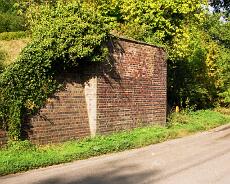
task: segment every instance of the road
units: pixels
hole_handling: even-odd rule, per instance
[[[230,184],[230,124],[229,124],[210,131],[201,133],[187,137],[169,141],[139,149],[113,154],[98,157],[56,166],[49,167],[18,174],[0,177],[0,184]]]

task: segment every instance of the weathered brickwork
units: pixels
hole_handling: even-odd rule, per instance
[[[42,108],[36,116],[28,117],[23,127],[23,136],[36,144],[57,143],[73,139],[77,139],[96,134],[106,134],[117,131],[153,124],[162,124],[166,122],[166,77],[167,73],[166,58],[165,51],[161,48],[138,42],[125,39],[121,39],[109,44],[111,56],[109,62],[102,62],[102,64],[93,66],[92,70],[88,70],[84,73],[79,74],[79,71],[61,75],[60,77],[64,82],[64,86],[62,90],[54,94],[54,96],[47,100],[47,104]],[[6,133],[0,129],[0,145],[6,143]]]
[[[64,89],[56,93],[54,97],[49,99],[45,107],[40,110],[39,114],[29,119],[24,128],[24,136],[31,140],[33,143],[38,144],[56,143],[74,139],[82,138],[90,135],[89,127],[88,118],[85,99],[84,88],[79,82],[80,81],[75,74],[71,74],[68,76],[61,76],[66,79],[66,84],[64,87]]]
[[[97,91],[97,109],[98,119],[97,121],[98,133],[110,133],[119,130],[130,129],[139,126],[166,122],[166,78],[167,70],[165,58],[165,53],[163,49],[122,39],[119,43],[120,49],[112,49],[113,55],[116,61],[115,66],[117,72],[116,76],[105,80],[105,77],[98,78]]]

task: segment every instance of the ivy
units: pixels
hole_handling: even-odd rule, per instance
[[[93,61],[98,62],[104,59],[108,52],[104,44],[108,40],[110,27],[109,24],[110,19],[103,16],[97,11],[94,10],[79,1],[66,4],[60,0],[55,6],[42,5],[38,6],[34,4],[30,6],[30,12],[34,13],[27,17],[31,22],[32,38],[32,42],[22,51],[21,55],[16,62],[5,70],[0,76],[0,117],[2,124],[8,131],[8,135],[10,139],[15,140],[20,139],[21,130],[23,119],[35,112],[44,105],[48,97],[56,91],[60,85],[56,79],[60,71],[66,70],[72,67],[77,67],[79,62],[88,61]]]
[[[19,139],[23,120],[29,115],[34,113],[45,104],[48,97],[60,88],[60,84],[56,79],[60,71],[65,71],[78,66],[80,62],[90,61],[95,62],[103,61],[108,54],[108,50],[105,44],[109,39],[110,32],[111,33],[155,44],[165,45],[169,53],[169,85],[170,99],[173,105],[183,104],[182,106],[199,104],[201,108],[209,104],[213,104],[218,96],[224,97],[227,102],[229,101],[229,86],[226,81],[228,73],[229,49],[228,34],[224,34],[218,30],[220,26],[218,22],[208,22],[204,19],[210,15],[205,14],[204,5],[208,2],[204,0],[93,0],[24,0],[16,4],[25,15],[32,35],[32,41],[23,51],[17,61],[0,74],[0,122],[8,131],[9,138],[15,140]],[[225,24],[221,26],[226,28],[226,33],[230,24]]]

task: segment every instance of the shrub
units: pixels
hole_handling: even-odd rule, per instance
[[[3,70],[4,66],[4,62],[6,55],[3,51],[0,50],[0,74]]]
[[[189,123],[190,120],[188,115],[185,111],[183,112],[177,113],[173,113],[169,116],[168,121],[168,125],[167,123],[168,127],[169,127],[177,125],[181,125]]]
[[[14,15],[11,13],[1,13],[0,11],[0,33],[3,32],[8,32],[21,31],[25,30],[25,26],[24,19],[22,17],[15,15]]]

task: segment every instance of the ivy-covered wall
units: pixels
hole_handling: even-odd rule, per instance
[[[30,140],[36,144],[42,144],[62,142],[72,139],[77,139],[98,134],[107,134],[115,131],[124,130],[146,125],[164,123],[166,122],[166,78],[167,73],[166,56],[165,51],[161,48],[135,41],[121,38],[109,43],[110,56],[107,61],[96,63],[90,63],[91,67],[87,65],[85,69],[84,66],[79,67],[82,71],[73,71],[66,73],[60,73],[58,80],[64,84],[62,89],[55,93],[52,97],[48,99],[46,105],[40,109],[37,115],[26,118],[23,124],[23,137]],[[0,144],[6,143],[5,133],[0,130]]]

